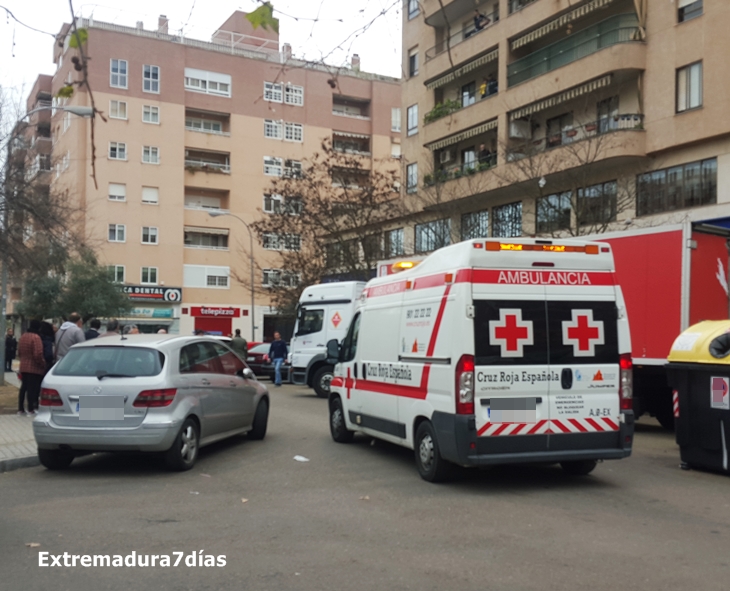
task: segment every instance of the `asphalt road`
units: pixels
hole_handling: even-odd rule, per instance
[[[697,471],[681,472],[674,439],[650,421],[639,427],[631,459],[602,463],[589,477],[570,478],[557,467],[520,466],[461,472],[455,482],[437,486],[420,480],[410,451],[362,438],[349,446],[332,443],[327,428],[326,402],[307,391],[289,386],[274,390],[268,434],[262,443],[239,438],[206,448],[192,472],[167,474],[153,458],[102,454],[77,460],[68,472],[54,473],[37,467],[0,475],[0,589],[13,591],[160,590],[491,590],[564,589],[619,590],[630,589],[695,590],[725,589],[730,579],[730,477]],[[206,555],[226,555],[226,567],[114,568],[39,568],[37,554],[157,554],[200,552]],[[295,455],[306,456],[310,462],[293,461]]]

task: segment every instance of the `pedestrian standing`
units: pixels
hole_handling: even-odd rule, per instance
[[[53,326],[49,322],[41,321],[39,333],[43,346],[43,355],[46,366],[46,373],[51,369],[54,364],[55,356],[55,335]]]
[[[96,338],[100,335],[99,330],[101,324],[100,320],[95,318],[90,321],[90,326],[89,330],[85,331],[84,335],[86,340],[91,340]]]
[[[247,341],[241,335],[240,329],[235,329],[235,335],[231,341],[231,347],[241,358],[245,360],[247,356],[248,346]]]
[[[281,366],[287,358],[288,353],[288,349],[285,343],[281,340],[281,336],[279,332],[275,332],[274,335],[275,340],[270,344],[269,357],[274,365],[275,373],[275,386],[281,386],[282,379],[281,378]]]
[[[16,356],[18,343],[14,335],[13,329],[8,329],[7,331],[5,343],[5,366],[4,371],[8,372],[12,371],[12,362]]]
[[[75,312],[70,314],[67,321],[62,324],[60,328],[56,333],[56,362],[60,361],[67,353],[70,348],[75,344],[86,341],[82,327],[83,321],[78,313]]]
[[[20,360],[21,386],[19,391],[18,406],[18,415],[31,415],[37,412],[39,396],[43,377],[46,371],[46,365],[43,355],[43,344],[39,335],[40,327],[40,320],[31,320],[27,332],[22,335],[18,344],[18,349]],[[27,394],[27,413],[23,409],[26,396]]]
[[[123,329],[123,335],[133,335],[140,334],[139,327],[135,324],[131,324],[129,325],[125,325]]]
[[[110,319],[107,323],[106,328],[106,332],[99,336],[103,337],[120,336],[119,328],[119,324],[118,320],[114,319]]]

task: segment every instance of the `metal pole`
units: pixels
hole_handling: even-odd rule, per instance
[[[7,262],[7,257],[3,253],[2,260],[2,273],[0,297],[0,334],[4,340],[0,346],[0,386],[5,386],[5,381],[4,375],[5,373],[5,342],[7,327],[6,319],[7,307],[7,285],[8,281]],[[5,221],[7,218],[7,210],[3,212],[4,219],[3,224],[4,228],[8,228]]]
[[[251,283],[250,287],[251,293],[251,318],[252,328],[251,326],[252,334],[252,342],[255,342],[255,300],[254,277],[255,277],[254,266],[253,235],[250,228],[246,222],[243,222],[248,231],[250,240],[250,249]]]

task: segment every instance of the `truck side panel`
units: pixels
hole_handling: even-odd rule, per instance
[[[727,272],[728,268],[728,252],[725,237],[698,232],[694,232],[692,238],[696,246],[691,252],[690,309],[689,324],[693,325],[703,320],[718,320],[728,318]]]
[[[642,359],[664,362],[672,343],[681,330],[681,292],[683,232],[679,229],[675,231],[650,233],[605,239],[612,247],[615,264],[616,282],[622,289],[631,326],[632,356],[635,364],[641,364]]]

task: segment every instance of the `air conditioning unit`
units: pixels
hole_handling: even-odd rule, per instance
[[[453,157],[453,154],[451,150],[445,150],[440,153],[440,163],[443,164],[447,163],[451,161]]]

